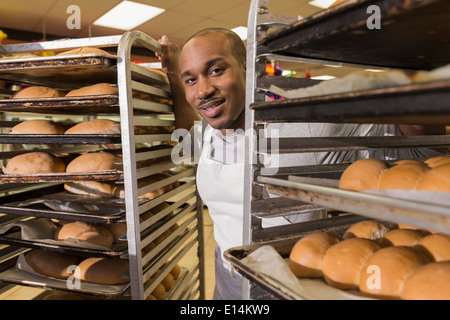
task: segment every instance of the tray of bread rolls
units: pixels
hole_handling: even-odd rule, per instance
[[[260,286],[276,298],[291,300],[297,299],[310,300],[358,300],[365,299],[446,300],[450,299],[450,288],[448,284],[450,279],[450,236],[432,231],[373,219],[361,220],[353,219],[353,214],[325,219],[321,228],[317,228],[316,221],[313,226],[308,227],[309,222],[305,223],[298,236],[285,239],[232,248],[226,251],[224,255],[237,271]]]
[[[448,197],[450,190],[450,156],[442,155],[423,160],[415,159],[405,159],[391,163],[375,159],[362,159],[349,164],[338,179],[314,178],[297,175],[285,176],[281,178],[262,176],[258,176],[258,182],[263,183],[269,192],[276,195],[299,200],[309,203],[315,203],[327,208],[350,212],[373,218],[393,221],[450,234],[450,202]]]

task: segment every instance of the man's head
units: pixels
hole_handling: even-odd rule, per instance
[[[225,29],[206,29],[197,33],[186,42],[181,51],[180,62],[181,75],[185,88],[187,100],[198,113],[213,127],[220,130],[244,128],[245,106],[245,67],[246,49],[241,39],[232,31]]]

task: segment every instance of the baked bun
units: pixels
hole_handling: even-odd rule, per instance
[[[94,120],[82,122],[77,124],[65,131],[65,134],[121,134],[120,124],[119,122],[107,119],[94,119]]]
[[[55,240],[63,240],[74,239],[97,245],[103,247],[109,248],[112,246],[114,239],[111,233],[107,230],[99,225],[77,221],[75,222],[67,223],[57,230],[55,234]]]
[[[77,48],[62,52],[56,55],[60,56],[67,55],[88,54],[97,53],[109,54],[109,53],[105,51],[98,48],[90,47],[79,47],[81,48]]]
[[[421,163],[417,164],[409,163],[405,163],[403,164],[395,165],[380,175],[378,185],[379,189],[398,189],[411,190],[416,189],[425,174],[429,169],[426,165]]]
[[[170,272],[173,276],[175,280],[178,278],[181,272],[181,267],[177,264]]]
[[[424,166],[428,166],[425,163],[419,160],[415,159],[401,159],[403,160],[399,160],[393,163],[393,165],[411,164],[415,165]]]
[[[110,285],[123,284],[129,282],[129,276],[126,274],[129,269],[129,261],[119,258],[102,258],[92,257],[82,261],[79,265],[78,264],[80,280],[96,283]]]
[[[174,278],[172,274],[170,273],[168,273],[163,279],[161,282],[161,283],[164,287],[166,291],[169,291],[173,286],[174,282]]]
[[[293,273],[298,277],[307,277],[311,278],[322,277],[322,261],[325,254],[330,247],[340,241],[339,237],[333,234],[326,232],[316,232],[303,237],[297,242],[291,250],[289,258],[289,266]]]
[[[450,192],[450,163],[446,163],[448,164],[443,164],[429,170],[424,176],[417,188],[418,190],[427,191],[446,192]]]
[[[32,120],[28,120],[20,123],[11,128],[9,134],[64,134],[65,130],[65,126],[53,121],[42,119],[34,119]]]
[[[424,233],[422,231],[410,229],[396,229],[388,232],[384,237],[380,239],[380,243],[384,246],[412,246],[416,245],[418,241],[424,237]]]
[[[440,156],[438,156],[430,158],[429,158],[423,162],[429,166],[427,167],[434,168],[443,164],[450,163],[450,156],[444,155]]]
[[[10,159],[5,169],[7,174],[27,174],[50,173],[60,173],[65,172],[66,166],[64,162],[59,158],[47,153],[43,152],[31,152],[16,156]]]
[[[389,168],[388,164],[383,161],[375,159],[362,159],[353,163],[345,169],[340,179],[339,188],[342,189],[357,191],[376,189],[378,188],[378,180],[380,175]]]
[[[401,295],[401,299],[408,300],[450,300],[450,261],[444,262],[436,262],[427,264],[418,268],[405,280]]]
[[[13,95],[11,99],[19,99],[40,98],[50,98],[63,97],[65,96],[65,92],[52,88],[43,86],[32,86],[23,89]]]
[[[64,189],[71,193],[80,195],[96,197],[111,198],[114,196],[115,183],[113,182],[84,181],[82,182],[69,182],[64,184]]]
[[[112,235],[114,239],[114,242],[117,243],[121,241],[122,240],[119,240],[120,237],[127,234],[127,226],[126,222],[116,222],[118,223],[105,224],[103,227],[109,231]]]
[[[103,95],[117,95],[118,93],[118,87],[115,85],[108,83],[99,83],[93,85],[87,86],[77,89],[71,91],[66,94],[66,97],[84,96]]]
[[[150,296],[152,296],[157,300],[163,300],[165,296],[166,292],[166,290],[164,286],[160,283],[160,285],[159,283],[151,294]]]
[[[40,275],[57,279],[67,279],[74,274],[72,273],[68,273],[68,268],[71,266],[77,266],[80,260],[77,256],[60,253],[56,252],[40,250],[34,250],[25,254],[25,259],[27,263],[36,273]]]
[[[118,155],[102,151],[96,152],[82,154],[74,159],[67,165],[66,172],[92,172],[108,170],[123,170],[122,162],[122,158]]]
[[[450,236],[445,234],[437,233],[433,233],[435,234],[430,234],[424,237],[419,241],[417,242],[417,246],[422,248],[426,250],[430,254],[433,256],[434,260],[438,262],[443,261],[450,260]]]
[[[363,238],[371,240],[377,240],[382,238],[386,234],[390,231],[389,227],[382,223],[378,221],[370,220],[365,220],[354,224],[344,232],[343,239],[354,238],[354,237],[359,238]]]
[[[411,247],[397,246],[393,246],[379,249],[367,259],[362,268],[359,286],[360,291],[364,295],[384,299],[400,299],[403,284],[410,274],[419,267],[428,263],[432,262],[432,258],[419,250],[416,250]]]
[[[358,289],[361,270],[364,262],[375,252],[382,248],[376,241],[360,238],[351,238],[342,241],[330,247],[323,258],[322,271],[325,279],[328,284],[333,287],[346,290],[349,289]]]

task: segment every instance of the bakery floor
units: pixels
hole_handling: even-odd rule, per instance
[[[205,249],[205,300],[211,300],[212,298],[215,284],[214,271],[214,252],[216,245],[213,235],[213,225],[207,209],[204,209],[204,227]],[[44,290],[37,288],[22,286],[14,286],[13,288],[0,295],[0,300],[29,300],[33,299],[42,293]],[[187,266],[198,264],[197,249],[195,245],[182,259],[180,262],[180,266]]]

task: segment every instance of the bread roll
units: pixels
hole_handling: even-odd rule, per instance
[[[380,175],[389,168],[388,164],[383,161],[375,159],[362,159],[353,163],[345,169],[340,179],[339,188],[348,190],[359,191],[374,189],[378,189],[378,180]]]
[[[64,134],[65,130],[65,126],[53,121],[42,119],[34,119],[32,120],[28,120],[20,123],[11,128],[9,134]]]
[[[403,160],[399,160],[393,163],[393,165],[411,164],[416,165],[423,166],[427,167],[427,165],[423,162],[419,160],[415,159],[401,159]]]
[[[53,88],[42,86],[32,86],[23,89],[13,95],[11,99],[20,99],[41,98],[49,98],[64,97],[65,93],[59,90]]]
[[[173,286],[174,282],[174,278],[172,274],[170,273],[168,273],[163,279],[161,282],[161,283],[164,287],[166,291],[169,291]]]
[[[290,253],[289,260],[289,266],[293,273],[298,277],[307,277],[311,278],[322,277],[322,261],[325,254],[330,247],[340,241],[339,237],[333,234],[326,232],[316,232],[303,237],[295,244]]]
[[[420,164],[405,163],[403,164],[395,165],[380,175],[378,185],[379,189],[398,189],[411,190],[416,189],[425,174],[429,170],[426,165],[420,163]]]
[[[430,158],[429,158],[423,162],[429,166],[427,167],[434,168],[443,164],[450,163],[450,156],[444,155],[440,156],[438,156]]]
[[[108,248],[112,246],[114,239],[112,235],[109,231],[99,225],[78,221],[75,222],[67,223],[57,230],[55,234],[55,240],[62,240],[75,239],[83,241],[100,246]]]
[[[83,154],[74,159],[67,165],[66,172],[92,172],[108,170],[123,170],[122,162],[122,158],[118,155],[107,152],[99,151],[101,152],[97,152],[87,153]]]
[[[87,54],[98,53],[109,54],[109,53],[105,51],[98,48],[90,47],[79,47],[81,48],[77,48],[62,52],[58,54],[57,55],[57,56],[70,55]]]
[[[443,261],[450,260],[450,236],[445,234],[437,233],[433,233],[435,234],[430,234],[424,237],[417,242],[417,246],[423,248],[433,256],[434,260],[438,262]]]
[[[177,264],[170,272],[173,276],[175,280],[178,278],[181,272],[181,267]]]
[[[118,93],[118,87],[112,84],[108,83],[99,83],[93,85],[87,86],[77,89],[71,91],[66,94],[66,97],[87,96],[98,95],[117,95]]]
[[[122,240],[119,240],[119,238],[127,234],[127,226],[126,222],[116,222],[118,223],[106,224],[105,223],[104,228],[108,230],[112,235],[115,243],[118,243]]]
[[[418,241],[424,237],[424,233],[418,230],[408,229],[395,229],[397,230],[392,230],[387,233],[384,237],[380,239],[380,244],[384,246],[412,246],[416,245]]]
[[[114,196],[115,183],[113,182],[84,181],[82,182],[69,182],[64,184],[64,189],[71,193],[80,195],[96,197],[111,198]]]
[[[40,275],[57,279],[67,279],[74,274],[68,271],[69,266],[77,266],[80,260],[79,257],[71,255],[56,252],[40,250],[34,250],[25,254],[25,259],[27,263],[36,273]]]
[[[66,166],[64,162],[60,159],[50,154],[43,152],[31,152],[16,156],[9,160],[7,164],[5,169],[7,174],[28,174],[51,173],[60,173],[65,172]]]
[[[363,238],[371,240],[377,240],[382,238],[386,234],[390,231],[389,227],[382,223],[378,221],[370,220],[365,220],[354,224],[344,232],[343,239],[353,238],[354,237],[359,238]]]
[[[418,190],[427,191],[446,192],[450,192],[450,163],[446,163],[448,164],[443,164],[429,170],[424,176],[417,188]]]
[[[418,268],[405,280],[401,295],[401,299],[408,300],[450,300],[450,261],[444,262],[436,262],[427,264]]]
[[[80,280],[96,283],[102,284],[111,285],[123,284],[129,282],[129,276],[126,274],[129,269],[129,261],[119,258],[100,258],[94,257],[83,260],[79,265],[79,272]]]
[[[94,119],[94,120],[82,122],[77,124],[65,131],[65,134],[120,134],[121,132],[120,123],[112,120],[106,119]]]
[[[161,283],[157,285],[157,286],[151,294],[156,300],[163,300],[165,296],[166,292],[166,290],[164,286]]]
[[[363,266],[360,279],[359,288],[363,295],[384,299],[400,299],[403,284],[410,274],[419,267],[428,263],[432,262],[432,258],[419,250],[416,250],[411,247],[397,246],[393,246],[379,249],[367,259]]]
[[[376,241],[360,238],[351,238],[342,241],[330,247],[326,253],[323,259],[322,271],[325,279],[328,284],[333,287],[345,290],[350,289],[358,289],[361,269],[365,261],[375,252],[382,248]]]

